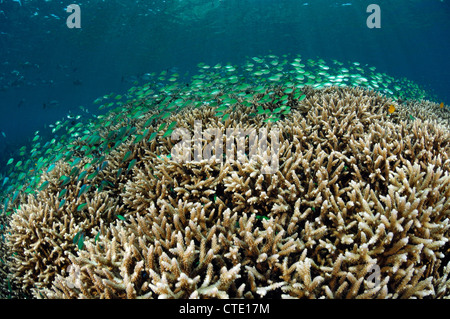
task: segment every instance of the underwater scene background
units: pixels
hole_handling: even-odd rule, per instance
[[[0,196],[2,297],[71,298],[160,298],[228,298],[301,297],[354,298],[445,297],[448,285],[450,189],[449,171],[450,3],[446,0],[363,1],[309,0],[261,0],[69,1],[0,0]],[[278,156],[281,167],[275,178],[263,173],[266,164],[176,164],[170,136],[177,127],[194,132],[194,120],[201,120],[204,126],[224,131],[229,128],[283,128]],[[69,28],[70,4],[79,4],[80,28]],[[379,271],[374,286],[367,276],[373,269]],[[376,3],[379,15],[370,20],[375,12],[367,8]],[[370,28],[370,21],[380,24]]]

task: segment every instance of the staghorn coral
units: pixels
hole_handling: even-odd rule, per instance
[[[8,265],[8,259],[9,255],[7,247],[5,243],[6,228],[7,227],[3,226],[8,224],[9,217],[5,214],[0,214],[0,238],[1,236],[0,245],[0,299],[21,298],[28,297],[16,284],[12,279],[10,273]],[[3,205],[0,205],[0,210],[2,211],[4,207]]]
[[[68,200],[62,200],[59,196],[60,192],[61,176],[69,176],[70,168],[68,164],[60,162],[53,171],[43,176],[44,182],[49,181],[47,189],[41,191],[35,196],[29,195],[27,199],[12,216],[9,224],[12,231],[7,236],[6,245],[11,256],[8,264],[13,276],[20,284],[22,289],[28,291],[32,288],[41,288],[50,285],[56,275],[64,272],[69,262],[66,253],[77,249],[77,243],[72,241],[77,233],[82,233],[87,237],[91,236],[92,231],[101,229],[104,223],[109,224],[117,212],[121,211],[117,204],[116,199],[109,197],[107,193],[90,192],[80,195],[81,183],[73,180],[65,186]],[[83,209],[78,208],[84,203],[88,205]]]
[[[82,196],[96,199],[97,205],[87,205],[95,217],[75,215],[78,202],[66,203],[68,219],[78,221],[62,227],[51,208],[58,205],[56,187],[49,187],[38,195],[48,203],[42,211],[42,202],[30,197],[12,222],[11,248],[19,253],[18,245],[22,242],[32,243],[43,255],[50,252],[39,235],[29,238],[22,230],[29,228],[50,229],[46,224],[53,225],[52,240],[60,233],[64,239],[54,245],[65,250],[64,255],[55,247],[50,253],[51,267],[44,267],[28,253],[16,258],[15,277],[27,287],[35,284],[35,297],[60,298],[401,298],[447,297],[449,281],[450,137],[448,124],[438,116],[430,117],[438,106],[431,104],[419,112],[420,103],[415,104],[414,122],[410,119],[411,107],[396,104],[397,111],[389,116],[386,109],[395,102],[374,92],[356,88],[313,90],[305,87],[306,100],[290,100],[292,112],[279,122],[263,124],[264,115],[248,116],[254,109],[237,104],[227,120],[220,121],[209,107],[187,108],[165,120],[176,121],[192,135],[196,120],[201,120],[203,130],[216,129],[222,133],[215,143],[227,145],[226,129],[270,128],[280,130],[278,154],[279,168],[274,174],[263,174],[265,159],[253,160],[243,157],[237,162],[228,158],[180,163],[168,156],[175,143],[166,137],[137,143],[127,142],[107,156],[109,167],[96,178],[111,182],[103,190],[88,193]],[[71,240],[80,229],[90,232],[83,250],[76,249]],[[127,220],[111,223],[114,210],[119,211]],[[137,164],[128,171],[127,151]],[[64,172],[55,170],[53,180],[68,174],[67,167]],[[71,184],[73,194],[77,194],[82,184]],[[207,138],[200,137],[202,152],[206,149]],[[31,216],[41,224],[24,223]],[[145,117],[135,122],[142,131]],[[117,169],[127,171],[118,178]],[[153,133],[160,123],[156,123],[150,128]],[[231,148],[237,155],[237,146]],[[244,136],[247,145],[250,137]]]

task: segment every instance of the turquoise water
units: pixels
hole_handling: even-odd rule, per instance
[[[381,11],[381,28],[368,28],[366,23],[369,16],[367,8],[373,1],[222,0],[172,1],[80,1],[81,28],[69,29],[65,23],[70,14],[65,10],[72,1],[55,1],[3,0],[0,5],[0,106],[2,113],[0,120],[0,163],[5,163],[23,145],[30,141],[37,130],[43,132],[51,124],[81,110],[92,113],[97,111],[92,101],[105,94],[125,92],[136,81],[145,82],[147,73],[173,70],[180,74],[193,74],[198,63],[242,63],[246,57],[270,54],[300,54],[304,57],[343,61],[354,61],[376,67],[378,71],[400,79],[404,77],[424,87],[448,105],[450,101],[448,92],[450,71],[448,34],[450,30],[450,4],[447,0],[399,1],[377,1]]]

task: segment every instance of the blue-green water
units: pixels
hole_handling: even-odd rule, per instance
[[[45,127],[72,112],[78,113],[81,105],[90,112],[96,112],[91,102],[97,97],[110,92],[119,93],[129,88],[136,79],[145,81],[145,73],[174,70],[180,73],[193,72],[198,62],[213,63],[223,62],[238,63],[249,57],[264,54],[300,54],[305,57],[354,61],[376,67],[378,71],[397,77],[405,77],[426,88],[446,104],[450,103],[448,91],[450,68],[449,57],[450,5],[446,0],[410,1],[377,1],[381,11],[381,28],[367,28],[366,21],[369,15],[366,8],[372,1],[300,1],[294,0],[272,1],[267,0],[149,1],[78,1],[81,9],[81,29],[69,29],[65,23],[69,15],[65,9],[72,1],[21,1],[3,0],[0,6],[0,106],[2,113],[0,120],[0,142],[1,164],[14,154],[19,146],[26,144],[36,130],[45,131]]]
[[[374,66],[380,72],[413,81],[436,96],[438,102],[450,103],[449,86],[450,63],[449,59],[450,3],[446,0],[376,1],[381,10],[381,28],[368,28],[366,21],[369,15],[366,8],[374,1],[243,0],[139,1],[79,1],[81,12],[81,28],[67,28],[66,21],[69,16],[65,9],[74,1],[60,1],[2,0],[0,4],[0,101],[0,165],[4,166],[8,159],[16,154],[19,147],[30,142],[38,129],[43,134],[49,130],[47,126],[72,114],[89,114],[97,112],[92,102],[98,97],[112,92],[121,93],[130,88],[136,80],[145,83],[147,73],[169,70],[183,75],[194,73],[199,62],[211,64],[222,63],[241,63],[248,57],[271,54],[299,54],[304,57],[343,61],[357,61],[363,65]]]

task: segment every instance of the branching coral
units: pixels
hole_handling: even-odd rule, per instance
[[[63,200],[58,197],[61,190],[62,192],[60,176],[69,176],[69,165],[62,163],[43,178],[50,183],[47,189],[40,192],[35,196],[28,195],[27,202],[23,204],[11,218],[10,225],[12,231],[8,234],[6,243],[11,256],[10,267],[15,277],[19,278],[23,289],[40,288],[50,285],[56,274],[63,274],[69,262],[66,254],[77,249],[77,243],[73,241],[77,233],[83,233],[83,236],[90,237],[94,230],[99,230],[103,223],[108,224],[120,210],[116,204],[116,199],[110,198],[108,194],[95,192],[80,194],[81,182],[72,181],[65,186],[68,200]]]
[[[167,123],[175,121],[194,137],[195,120],[201,121],[203,130],[214,129],[221,133],[214,143],[226,146],[214,159],[180,162],[170,156],[176,141],[160,137],[133,143],[129,141],[107,156],[108,168],[95,181],[108,180],[103,190],[91,191],[77,198],[82,183],[71,183],[68,189],[72,200],[58,210],[58,182],[59,176],[70,174],[64,164],[47,177],[51,185],[36,198],[30,197],[11,221],[10,249],[16,252],[14,269],[17,279],[26,287],[36,286],[35,296],[53,298],[396,298],[447,297],[449,284],[450,138],[448,122],[440,116],[428,117],[437,107],[431,104],[419,111],[420,104],[396,106],[397,111],[391,115],[387,110],[393,101],[376,93],[356,88],[312,90],[305,87],[306,98],[302,101],[290,100],[292,112],[276,123],[265,124],[263,115],[249,116],[255,109],[236,103],[227,121],[219,121],[210,107],[186,108],[166,119]],[[279,167],[273,174],[264,174],[264,160],[260,157],[250,158],[251,147],[245,147],[239,161],[227,159],[227,129],[279,129],[278,147],[276,151]],[[86,234],[84,249],[77,249],[71,239],[82,229]],[[202,135],[199,152],[203,152],[210,141]],[[136,121],[136,127],[143,129],[148,116]],[[82,199],[88,202],[86,210],[76,211]],[[126,220],[111,223],[119,212]],[[243,135],[245,145],[249,145],[251,135]],[[124,158],[137,160],[132,168]],[[195,159],[195,146],[187,151]],[[157,132],[158,121],[148,132]],[[230,147],[238,156],[236,143]],[[118,169],[125,171],[119,178]]]

